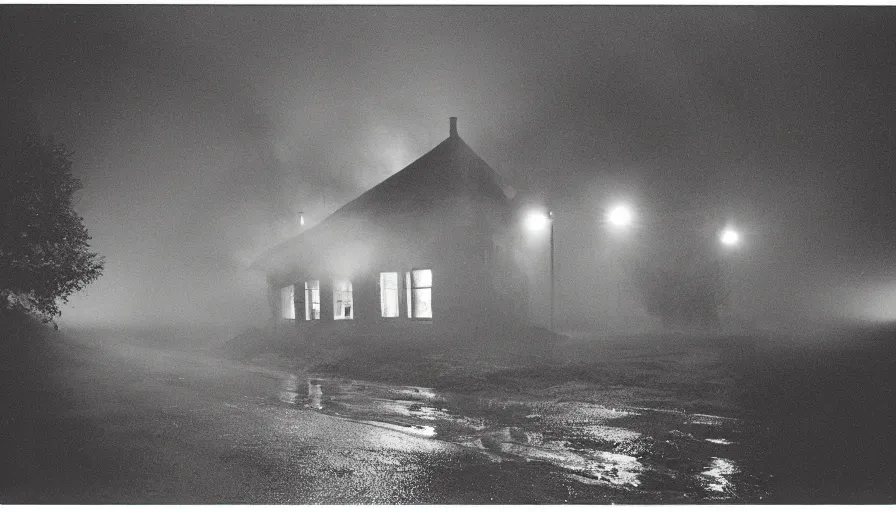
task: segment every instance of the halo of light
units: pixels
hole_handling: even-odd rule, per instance
[[[633,222],[634,216],[632,209],[627,205],[623,204],[619,204],[614,206],[607,211],[607,221],[613,226],[622,228],[630,226]]]
[[[741,237],[739,232],[732,228],[729,227],[722,230],[719,236],[719,239],[722,244],[729,247],[738,246],[741,240]]]
[[[536,232],[544,230],[548,226],[550,219],[548,215],[540,211],[531,211],[525,217],[523,223],[525,228],[529,231]]]

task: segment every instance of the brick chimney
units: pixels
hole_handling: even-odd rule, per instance
[[[458,137],[457,126],[457,117],[451,117],[449,118],[450,122],[450,129],[449,136],[452,137]]]

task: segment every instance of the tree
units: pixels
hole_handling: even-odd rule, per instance
[[[5,136],[0,144],[0,245],[0,310],[26,312],[46,322],[60,315],[59,303],[65,303],[71,294],[82,289],[102,275],[104,259],[89,251],[89,235],[81,217],[73,209],[73,194],[81,188],[81,182],[71,174],[71,154],[61,145],[48,138],[29,134],[22,136]]]

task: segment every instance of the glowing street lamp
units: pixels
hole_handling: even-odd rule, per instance
[[[524,219],[524,225],[526,229],[532,232],[541,232],[551,223],[551,212],[545,213],[541,211],[533,211],[528,213]]]
[[[734,247],[739,245],[741,240],[740,233],[734,229],[730,227],[725,227],[719,235],[719,240],[721,244],[727,247]]]
[[[617,204],[607,211],[606,219],[609,224],[617,228],[627,228],[632,225],[634,218],[633,210],[627,204]]]
[[[531,211],[524,219],[524,225],[527,230],[534,232],[538,232],[543,231],[545,227],[549,227],[550,231],[549,235],[550,243],[550,329],[554,331],[555,293],[554,266],[554,244],[553,213],[550,211],[546,212],[540,211]]]

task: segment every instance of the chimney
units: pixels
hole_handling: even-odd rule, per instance
[[[458,137],[457,126],[457,117],[450,117],[450,129],[449,136],[452,137]]]

